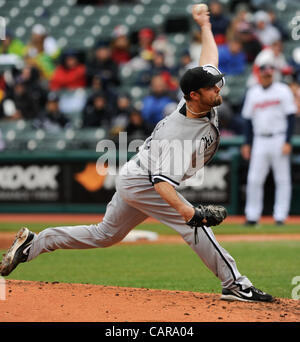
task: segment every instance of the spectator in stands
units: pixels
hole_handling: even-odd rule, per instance
[[[39,68],[41,71],[44,78],[49,79],[51,77],[55,67],[54,60],[57,59],[60,53],[60,49],[59,49],[55,39],[47,34],[47,32],[44,26],[40,24],[35,24],[32,29],[32,34],[29,42],[26,48],[25,56],[26,58],[26,62]]]
[[[130,114],[132,113],[134,109],[132,105],[131,98],[129,94],[125,92],[120,92],[117,98],[117,101],[116,108],[113,115],[111,127],[112,127],[110,132],[114,136],[118,134],[119,132],[124,131],[129,121]]]
[[[18,78],[15,83],[14,88],[13,86],[12,91],[7,94],[3,100],[3,111],[4,117],[12,120],[23,119],[32,119],[36,117],[38,113],[39,108],[38,104],[29,89],[27,89],[26,84],[22,78]]]
[[[179,80],[183,74],[189,69],[197,66],[198,64],[192,61],[191,55],[189,51],[189,49],[184,49],[181,53],[180,55],[179,64],[175,70],[176,70],[173,74],[177,73]]]
[[[272,25],[270,15],[266,12],[261,10],[259,11],[258,11],[254,14],[255,32],[259,40],[263,47],[267,47],[271,45],[272,45],[273,42],[277,40],[277,41],[281,39],[281,34],[279,30],[274,26]]]
[[[193,62],[199,64],[199,56],[201,53],[202,47],[201,32],[198,30],[197,30],[193,32],[191,42],[189,46],[189,51]]]
[[[7,114],[5,112],[4,106],[3,104],[6,97],[6,94],[5,89],[0,88],[0,120],[7,117]]]
[[[36,128],[43,129],[50,132],[55,132],[65,128],[71,125],[69,120],[59,109],[59,96],[54,92],[50,92],[48,95],[46,104],[45,109],[40,112],[38,116],[33,122],[33,126]]]
[[[239,11],[241,7],[243,8],[247,7],[248,8],[252,11],[257,9],[252,8],[251,4],[251,0],[249,4],[249,0],[230,0],[230,1],[227,5],[228,11],[231,13],[235,13],[239,12]]]
[[[242,45],[240,41],[235,38],[231,38],[228,43],[221,46],[219,46],[219,69],[224,73],[228,75],[235,75],[243,73],[245,71],[246,63],[246,56],[242,49]]]
[[[267,12],[270,18],[270,22],[272,25],[273,26],[278,29],[281,35],[282,40],[289,40],[290,37],[288,32],[287,31],[283,26],[281,21],[277,19],[279,18],[277,16],[275,12],[275,11],[270,8],[268,8]]]
[[[46,55],[50,57],[54,60],[57,59],[60,53],[60,49],[54,37],[50,36],[47,32],[46,28],[42,25],[41,24],[37,24],[33,26],[32,31],[31,37],[29,43],[27,47],[28,50],[35,50],[33,51],[29,51],[29,54],[35,54],[41,52],[45,53]]]
[[[154,49],[152,45],[155,37],[155,34],[153,30],[149,28],[144,28],[139,31],[138,36],[138,47],[134,58],[130,61],[128,66],[134,71],[138,71],[146,69],[148,67],[148,63],[153,59]]]
[[[263,49],[257,56],[254,62],[253,68],[253,72],[249,79],[248,84],[250,85],[254,84],[258,82],[259,69],[260,65],[267,64],[269,63],[275,67],[275,70],[273,76],[274,81],[281,81],[283,75],[290,74],[292,73],[292,68],[288,63],[283,52],[283,46],[281,40],[275,40],[270,47]]]
[[[22,57],[24,56],[25,52],[25,46],[21,40],[13,36],[12,32],[8,29],[6,32],[6,39],[2,40],[0,40],[0,54],[9,54],[16,55]]]
[[[116,89],[109,87],[104,87],[103,84],[101,76],[102,75],[96,74],[92,76],[90,87],[91,95],[88,97],[87,102],[91,101],[95,93],[100,91],[104,93],[106,97],[106,100],[108,104],[113,109],[116,105],[116,97],[118,92],[117,89]]]
[[[1,91],[6,89],[7,87],[6,76],[3,75],[5,74],[4,71],[0,71],[0,94],[1,92]],[[0,98],[1,100],[1,96]]]
[[[153,30],[149,28],[144,28],[139,31],[138,39],[139,41],[139,49],[140,49],[139,53],[142,58],[147,61],[148,61],[152,60],[154,52],[153,46],[152,45],[155,38],[155,35]]]
[[[226,41],[226,32],[229,26],[230,22],[229,18],[224,14],[223,6],[222,5],[219,1],[214,0],[209,3],[210,19],[212,27],[212,31],[217,45],[221,45],[225,43]]]
[[[161,75],[164,79],[167,84],[170,91],[176,90],[178,86],[178,82],[172,77],[172,74],[171,69],[166,66],[165,61],[165,56],[163,52],[159,51],[154,51],[153,58],[149,65],[147,69],[141,72],[137,80],[138,84],[142,86],[149,86],[151,82],[152,77],[155,75]]]
[[[86,69],[85,65],[80,62],[77,55],[74,51],[68,51],[63,54],[62,59],[62,63],[57,66],[52,77],[50,81],[50,90],[55,91],[65,89],[73,90],[79,88],[84,88],[86,85]]]
[[[119,70],[118,66],[112,58],[112,54],[109,42],[101,41],[96,46],[94,57],[92,61],[88,64],[87,68],[87,72],[88,84],[90,85],[94,74],[96,74],[101,77],[101,80],[104,88],[113,87],[120,85],[119,74]]]
[[[298,46],[294,48],[288,61],[289,65],[293,68],[293,76],[298,83],[300,84],[300,46]]]
[[[176,60],[176,56],[174,53],[174,46],[170,43],[167,35],[161,33],[157,35],[153,41],[152,46],[154,51],[158,51],[163,52],[165,65],[169,68],[173,68],[175,66]]]
[[[140,139],[144,140],[145,139],[150,135],[152,130],[149,127],[144,121],[142,116],[140,112],[135,109],[131,112],[131,113],[129,117],[129,121],[125,129],[128,135],[128,141],[130,141],[134,139]]]
[[[25,66],[22,70],[19,76],[23,81],[25,86],[26,86],[27,91],[29,91],[35,102],[38,106],[39,108],[43,108],[45,104],[46,103],[48,90],[46,86],[41,81],[41,77],[40,72],[37,68],[33,66],[25,65]]]
[[[246,24],[250,24],[250,20],[249,18],[251,15],[247,7],[243,6],[237,10],[235,15],[232,18],[226,34],[227,38],[231,38],[236,36],[241,26],[242,26]]]
[[[108,106],[105,95],[102,91],[95,93],[91,101],[93,102],[87,103],[83,111],[83,127],[104,127],[108,128],[111,122],[111,115],[112,111],[110,107]]]
[[[237,27],[236,35],[237,39],[239,39],[242,45],[242,49],[246,56],[247,63],[253,63],[256,57],[260,52],[262,50],[262,46],[261,44],[254,33],[254,30],[251,24],[246,22],[241,22]]]
[[[131,52],[131,46],[130,41],[128,37],[128,30],[126,26],[122,25],[119,25],[114,29],[113,34],[113,38],[111,42],[111,57],[114,62],[119,65],[121,65],[127,63],[131,58],[132,57]]]
[[[162,76],[157,75],[152,78],[151,83],[151,93],[144,98],[143,101],[142,112],[142,116],[146,124],[150,125],[152,130],[157,123],[157,122],[161,120],[165,115],[165,110],[168,104],[174,102],[173,98],[169,94],[167,85],[165,81]]]

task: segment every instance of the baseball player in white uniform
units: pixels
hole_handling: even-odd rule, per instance
[[[290,155],[292,147],[290,142],[293,130],[296,107],[292,92],[287,84],[273,81],[274,69],[274,65],[265,63],[260,66],[259,71],[260,83],[250,88],[247,93],[242,111],[242,115],[246,120],[246,144],[242,146],[242,154],[245,159],[250,160],[247,182],[245,214],[246,214],[246,225],[255,225],[259,222],[263,208],[263,189],[266,178],[271,168],[272,169],[276,188],[275,195],[275,201],[273,211],[273,216],[277,225],[283,225],[289,213],[291,194]]]
[[[234,260],[225,249],[220,246],[209,226],[220,224],[226,216],[225,208],[211,205],[194,207],[175,190],[176,186],[200,170],[215,155],[220,139],[217,123],[217,113],[214,107],[221,104],[220,88],[225,81],[218,69],[218,50],[212,34],[208,11],[197,12],[193,6],[193,18],[201,28],[203,45],[200,57],[200,66],[189,70],[184,74],[180,82],[184,97],[174,112],[158,123],[150,137],[144,142],[136,156],[126,163],[120,172],[116,185],[116,191],[108,206],[102,222],[94,225],[48,228],[35,235],[26,228],[20,230],[14,242],[2,260],[0,270],[2,275],[7,276],[19,263],[32,260],[42,253],[62,249],[76,249],[108,247],[120,241],[136,226],[151,216],[177,231],[208,267],[220,280],[223,288],[221,299],[247,301],[273,301],[273,297],[255,288],[247,277],[240,274]]]

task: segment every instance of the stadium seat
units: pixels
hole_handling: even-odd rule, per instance
[[[37,23],[44,25],[52,36],[57,39],[59,45],[62,49],[71,48],[89,51],[100,40],[107,40],[112,38],[113,31],[116,26],[122,24],[127,26],[130,34],[136,34],[143,26],[152,28],[158,33],[164,30],[168,21],[172,21],[173,29],[175,24],[175,30],[166,33],[177,62],[182,51],[190,45],[190,29],[196,25],[188,14],[193,3],[198,3],[198,0],[141,0],[133,4],[122,2],[109,2],[100,6],[82,5],[77,6],[77,0],[0,0],[0,15],[6,17],[11,31],[26,44],[29,39],[33,25]],[[71,120],[74,128],[52,134],[32,128],[32,123],[22,120],[15,122],[7,122],[1,121],[1,131],[9,149],[14,149],[25,147],[30,150],[62,150],[71,148],[88,148],[95,149],[96,142],[106,136],[106,129],[80,129],[82,120],[81,115],[83,106],[88,95],[79,93],[74,98],[79,102],[71,108],[67,103],[72,94],[68,91],[61,92],[62,106],[65,113]],[[121,85],[118,90],[125,90],[131,94],[135,106],[140,107],[144,96],[148,93],[149,88],[136,85],[139,72],[135,72],[126,66],[122,66],[120,71]],[[231,104],[236,105],[243,99],[246,83],[250,70],[247,69],[243,75],[231,77],[226,77],[227,83],[224,92],[226,97]],[[276,0],[272,6],[283,26],[290,32],[291,28],[291,20],[297,13],[299,6],[297,1]],[[284,51],[288,58],[299,42],[290,40],[284,43]],[[232,0],[221,0],[225,7],[229,5]],[[182,24],[178,24],[182,20]]]
[[[95,150],[98,142],[99,141],[105,138],[107,134],[106,132],[106,128],[80,128],[82,129],[74,130],[74,138],[70,140],[70,144],[72,144],[75,148],[86,149],[91,149]]]

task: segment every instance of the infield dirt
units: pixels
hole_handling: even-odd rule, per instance
[[[6,300],[0,300],[0,322],[7,322],[146,322],[300,322],[300,309],[298,301],[287,299],[277,299],[272,303],[249,303],[220,301],[220,294],[213,294],[179,291],[173,291],[104,286],[97,285],[36,282],[13,280],[7,280],[6,287]]]

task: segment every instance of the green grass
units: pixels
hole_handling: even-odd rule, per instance
[[[215,234],[281,234],[287,234],[300,233],[300,225],[294,224],[290,224],[283,226],[277,226],[270,224],[261,224],[258,228],[245,227],[240,224],[231,224],[225,223],[221,225],[213,228]],[[86,224],[85,222],[80,223],[76,223],[72,222],[64,223],[51,222],[45,223],[34,223],[28,222],[20,223],[12,222],[8,223],[0,222],[0,231],[7,232],[13,232],[18,231],[20,227],[25,226],[29,228],[34,232],[38,232],[48,227],[75,225]],[[175,235],[177,234],[174,230],[169,227],[159,223],[145,223],[136,227],[135,229],[150,230],[159,234],[164,235]]]
[[[104,249],[56,251],[52,253],[43,254],[31,262],[20,265],[8,278],[13,279],[44,281],[57,281],[71,283],[87,283],[118,286],[138,287],[203,292],[221,292],[220,281],[205,266],[192,250],[186,245],[170,245],[119,245]],[[300,263],[299,259],[300,241],[270,241],[268,242],[257,242],[221,243],[235,259],[241,274],[247,275],[254,285],[278,297],[291,298],[292,284],[293,277],[300,275]],[[289,225],[278,227],[271,224],[263,224],[256,228],[246,228],[239,224],[231,224],[225,223],[221,226],[214,228],[215,234],[269,234],[300,233],[300,225]],[[0,223],[0,231],[17,231],[22,226],[28,226],[33,232],[38,232],[47,227],[74,225],[74,222],[64,223],[33,223],[29,222],[19,223],[11,222],[9,223]],[[138,226],[137,229],[150,230],[165,235],[178,234],[170,228],[158,223],[146,223]]]
[[[190,248],[186,245],[119,245],[104,249],[58,251],[41,255],[31,262],[20,265],[8,278],[25,280],[71,282],[76,283],[89,283],[107,285],[137,287],[204,292],[220,292],[221,288],[219,279],[214,276]],[[299,259],[300,241],[283,241],[281,242],[264,242],[222,243],[235,259],[241,274],[247,275],[254,285],[278,297],[291,298],[292,284],[292,278],[300,274],[300,264]]]

